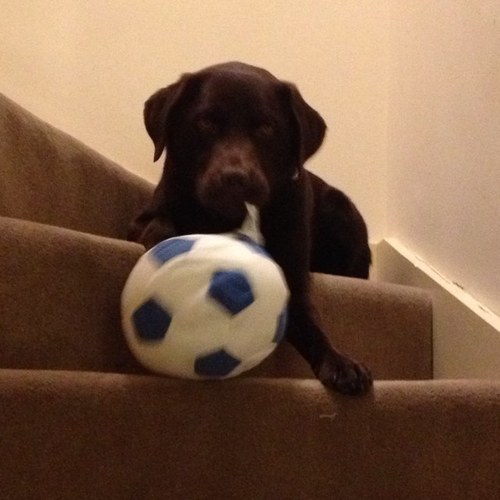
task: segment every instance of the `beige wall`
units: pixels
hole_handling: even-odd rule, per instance
[[[413,254],[398,241],[389,238],[382,241],[376,246],[374,254],[376,265],[377,279],[398,283],[403,282],[408,285],[426,289],[431,294],[433,303],[433,370],[434,378],[485,378],[500,379],[500,317],[488,310],[484,306]]]
[[[496,0],[409,0],[404,2],[391,1],[392,27],[390,41],[391,62],[389,128],[388,195],[386,235],[397,239],[440,273],[500,315],[500,2]]]
[[[309,102],[323,114],[330,128],[325,146],[310,165],[326,179],[348,192],[368,218],[372,240],[383,236],[384,207],[382,202],[384,191],[386,112],[386,2],[317,0],[310,2],[299,0],[170,0],[115,1],[33,0],[26,2],[0,0],[0,87],[2,91],[44,118],[67,131],[116,161],[150,179],[157,179],[161,167],[152,163],[153,150],[142,124],[142,106],[145,99],[158,88],[175,80],[180,73],[197,69],[213,63],[236,59],[266,67],[281,78],[295,81]]]
[[[311,162],[313,169],[350,194],[367,218],[372,242],[387,236],[396,239],[500,315],[500,123],[500,3],[496,0],[310,0],[170,0],[115,1],[33,0],[26,2],[0,0],[0,90],[48,121],[70,133],[121,164],[150,179],[157,179],[161,167],[152,163],[152,149],[142,124],[142,103],[156,89],[176,79],[180,73],[224,60],[239,59],[266,67],[279,76],[297,82],[307,100],[322,113],[330,126],[325,146]]]

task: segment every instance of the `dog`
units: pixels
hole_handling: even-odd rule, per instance
[[[157,91],[145,102],[144,115],[146,129],[154,144],[154,161],[158,160],[166,149],[163,174],[150,202],[131,224],[129,239],[141,243],[148,249],[166,238],[193,233],[223,233],[239,228],[247,214],[246,203],[259,208],[261,230],[267,251],[282,268],[290,290],[289,317],[286,338],[308,362],[316,376],[326,386],[346,395],[366,393],[373,383],[370,371],[363,365],[338,352],[318,324],[309,295],[310,271],[367,279],[371,260],[366,225],[358,210],[347,196],[304,168],[304,163],[321,147],[327,127],[319,113],[306,103],[295,85],[281,81],[265,70],[239,62],[230,62],[209,67],[197,72],[183,75],[177,82]]]

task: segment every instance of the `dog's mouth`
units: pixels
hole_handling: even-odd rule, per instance
[[[250,204],[260,208],[268,201],[270,189],[266,178],[261,172],[255,169],[223,168],[219,169],[208,169],[199,179],[197,185],[197,194],[202,206],[226,218],[233,220],[239,220],[247,214],[246,204]]]

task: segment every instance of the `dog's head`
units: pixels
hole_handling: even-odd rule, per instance
[[[145,104],[144,117],[147,130],[155,145],[154,159],[158,161],[164,149],[168,152],[166,165],[173,177],[189,186],[204,207],[231,218],[241,216],[245,209],[245,201],[262,208],[274,191],[289,182],[297,182],[303,163],[320,147],[327,127],[320,115],[306,103],[294,85],[278,80],[267,71],[241,63],[227,63],[208,68],[196,73],[183,75],[179,81],[155,93]]]

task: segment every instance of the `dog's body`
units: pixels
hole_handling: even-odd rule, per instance
[[[226,63],[184,76],[176,83],[157,92],[146,102],[144,115],[147,130],[155,145],[155,161],[166,148],[167,154],[163,175],[149,205],[131,226],[130,239],[143,243],[148,248],[169,237],[193,233],[214,233],[230,231],[240,226],[246,214],[246,202],[259,207],[261,228],[267,250],[283,269],[291,294],[287,338],[301,353],[324,384],[345,393],[362,393],[371,386],[371,375],[365,367],[338,353],[316,323],[309,297],[309,271],[367,278],[370,260],[366,226],[361,216],[348,197],[303,168],[303,164],[321,145],[327,127],[320,115],[307,104],[293,85],[280,81],[266,71],[240,63]]]

